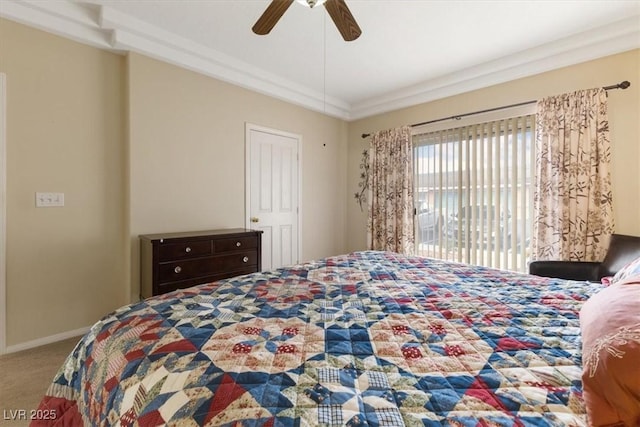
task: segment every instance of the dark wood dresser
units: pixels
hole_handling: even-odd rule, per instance
[[[153,234],[140,236],[141,274],[141,297],[145,298],[154,295],[158,295],[178,289],[259,271],[261,270],[261,231],[242,229],[222,229],[190,232]]]

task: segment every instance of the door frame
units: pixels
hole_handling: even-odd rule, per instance
[[[6,74],[0,72],[0,326],[0,354],[4,354],[6,350],[7,316],[6,311],[6,238],[6,196],[7,192],[6,183],[6,168],[7,168],[6,155]]]
[[[295,253],[296,263],[302,259],[302,164],[302,157],[301,153],[302,147],[302,136],[298,134],[293,133],[270,128],[246,122],[245,125],[245,229],[251,229],[251,224],[250,220],[251,214],[251,195],[250,191],[251,177],[251,139],[250,137],[251,131],[255,131],[273,134],[279,136],[291,138],[296,140],[297,158],[296,157],[297,173],[297,197],[298,203],[296,215],[298,224],[297,229],[297,255]]]

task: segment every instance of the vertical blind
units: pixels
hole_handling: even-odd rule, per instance
[[[414,134],[414,155],[416,215],[416,251],[419,255],[516,271],[526,271],[529,254],[532,218],[532,180],[534,152],[534,115],[525,115],[505,119],[444,130]]]

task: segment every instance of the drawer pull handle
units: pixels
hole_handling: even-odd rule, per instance
[[[241,242],[239,240],[236,244],[237,247],[240,247],[241,246]]]
[[[243,262],[246,263],[247,263],[249,259],[246,255],[243,259]]]
[[[182,271],[182,268],[180,266],[176,266],[174,270],[175,273],[178,274]]]
[[[186,247],[185,250],[186,253],[190,253],[192,249],[190,247]]]

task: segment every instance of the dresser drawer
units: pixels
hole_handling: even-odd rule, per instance
[[[193,286],[209,283],[228,278],[248,274],[255,273],[256,267],[255,266],[235,271],[231,274],[227,272],[216,274],[209,276],[204,276],[197,278],[174,282],[160,283],[157,288],[158,294],[169,292],[174,290],[187,288]]]
[[[227,238],[219,239],[214,241],[214,249],[215,253],[227,252],[248,249],[252,249],[257,248],[258,244],[258,238],[253,236],[247,237]]]
[[[159,259],[161,262],[181,259],[186,258],[194,258],[211,255],[212,253],[212,242],[209,240],[203,240],[201,241],[194,241],[178,243],[173,243],[161,244],[159,247]]]
[[[261,239],[262,231],[236,228],[185,232],[175,232],[140,235],[140,293],[143,298],[187,287],[256,272],[261,270]]]
[[[234,254],[195,259],[188,259],[181,261],[177,261],[160,264],[158,275],[158,283],[168,283],[190,279],[209,276],[222,271],[229,272],[245,269],[251,266],[255,267],[258,262],[257,251],[247,251]]]

